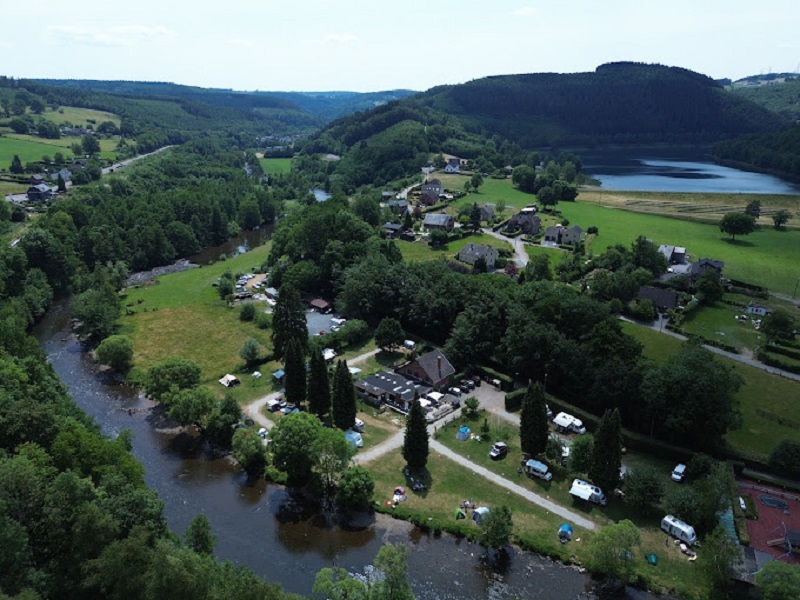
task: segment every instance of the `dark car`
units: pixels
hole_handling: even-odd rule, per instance
[[[503,442],[496,442],[492,447],[489,454],[490,458],[494,460],[499,460],[503,458],[507,455],[508,451],[508,446]]]

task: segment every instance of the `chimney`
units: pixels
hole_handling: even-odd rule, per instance
[[[438,354],[437,361],[439,374],[441,377],[442,369],[442,358],[441,353],[439,356]]]

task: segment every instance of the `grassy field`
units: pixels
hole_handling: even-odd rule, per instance
[[[40,161],[45,154],[52,157],[55,152],[61,152],[67,157],[72,157],[71,145],[80,141],[80,138],[67,137],[53,140],[47,140],[33,136],[9,133],[0,137],[0,170],[7,171],[14,155],[18,155],[23,165],[27,162]],[[100,139],[101,152],[100,157],[105,158],[115,158],[116,139]]]
[[[270,330],[260,330],[252,323],[240,322],[238,308],[228,309],[211,285],[224,271],[247,272],[264,261],[269,251],[268,243],[242,255],[207,266],[162,277],[147,284],[128,289],[123,303],[133,314],[121,318],[121,332],[133,338],[135,354],[134,381],[151,366],[171,356],[180,356],[195,361],[202,368],[202,381],[219,393],[222,389],[215,381],[227,372],[238,375],[243,383],[232,390],[235,397],[243,402],[274,390],[270,376],[255,379],[243,372],[243,363],[238,353],[241,346],[248,337],[256,338],[262,346],[263,355],[271,352]],[[278,368],[277,363],[262,364],[260,370],[267,374]]]
[[[410,262],[415,262],[439,259],[444,258],[452,258],[470,242],[477,243],[504,250],[512,250],[511,244],[507,242],[482,233],[478,233],[465,238],[451,242],[445,246],[437,249],[432,249],[426,241],[409,242],[401,240],[396,241],[405,261]]]
[[[736,395],[743,418],[743,428],[727,433],[726,440],[729,445],[739,451],[764,458],[774,449],[781,440],[788,439],[800,442],[800,431],[784,425],[780,425],[757,411],[763,411],[769,415],[778,415],[800,422],[800,383],[760,370],[720,356],[715,356],[715,360],[731,366],[744,380],[744,384]],[[660,362],[665,362],[669,356],[680,352],[682,342],[671,336],[629,323],[622,323],[623,329],[643,344],[645,356]]]
[[[469,470],[433,452],[428,462],[430,477],[428,491],[423,495],[409,494],[407,501],[400,504],[395,511],[397,515],[406,518],[414,516],[417,520],[431,524],[437,522],[455,524],[464,532],[476,533],[479,529],[468,520],[456,521],[452,511],[465,499],[470,498],[480,505],[491,507],[507,505],[513,513],[514,537],[516,541],[562,560],[585,562],[593,533],[576,527],[573,542],[563,546],[557,541],[556,532],[564,520],[474,474]],[[707,583],[701,571],[687,561],[675,547],[664,548],[663,536],[651,519],[648,524],[637,523],[642,527],[642,543],[635,556],[637,570],[655,589],[662,587],[675,590],[687,597],[703,598],[706,594]],[[567,485],[559,483],[547,490],[541,480],[530,480],[516,473],[516,465],[511,454],[503,461],[493,462],[488,459],[488,444],[455,441],[455,428],[462,423],[457,423],[438,433],[438,440],[484,466],[504,475],[507,479],[560,501],[560,487]],[[403,473],[404,462],[399,450],[367,464],[375,479],[375,501],[380,504],[390,499],[393,488],[398,485],[407,485]],[[660,557],[657,571],[645,563],[643,554],[653,551]],[[598,510],[592,510],[588,516],[605,525],[614,521]],[[617,499],[607,510],[613,513],[621,512],[622,508]],[[567,498],[566,506],[578,511],[571,498]],[[565,481],[569,478],[563,473],[558,476]],[[508,441],[515,443],[513,436]]]
[[[45,118],[59,125],[68,122],[75,126],[81,126],[92,125],[94,127],[99,126],[102,122],[107,121],[113,122],[118,128],[121,124],[121,120],[119,116],[115,114],[99,110],[84,108],[63,106],[55,110],[47,110],[41,115]],[[94,123],[89,122],[94,120]]]
[[[259,161],[263,169],[266,174],[282,174],[289,173],[291,169],[291,158],[260,158]]]
[[[16,194],[25,192],[29,186],[26,184],[20,184],[9,182],[4,181],[0,181],[0,196],[6,197],[5,196],[10,193]],[[1,162],[0,164],[0,170],[4,169]],[[0,146],[2,143],[0,141]]]

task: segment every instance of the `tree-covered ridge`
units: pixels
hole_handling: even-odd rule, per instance
[[[786,178],[796,181],[800,181],[800,125],[795,124],[779,132],[751,135],[718,143],[712,149],[713,156],[718,160],[731,162],[757,170],[776,173]]]
[[[744,98],[786,118],[794,120],[800,119],[800,78],[796,75],[794,79],[778,82],[768,85],[762,85],[751,87],[734,85],[731,89],[732,93],[740,97]]]
[[[183,85],[167,82],[117,81],[61,79],[41,79],[36,81],[48,85],[78,89],[85,89],[114,94],[142,97],[176,98],[189,99],[212,105],[241,109],[276,109],[301,113],[310,123],[313,116],[321,123],[355,112],[372,108],[416,93],[410,90],[394,90],[366,93],[340,91],[316,92],[236,91],[230,89],[208,88]]]

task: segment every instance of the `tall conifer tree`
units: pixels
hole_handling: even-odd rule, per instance
[[[308,342],[308,331],[305,318],[305,312],[298,291],[292,286],[287,284],[281,287],[273,312],[272,329],[272,338],[275,358],[279,359],[284,357],[289,341],[295,338],[300,344],[304,353]]]
[[[410,412],[408,416],[403,448],[403,456],[412,471],[418,471],[426,467],[429,451],[429,441],[427,427],[423,410],[417,399],[415,399],[412,404]]]
[[[520,417],[520,439],[522,451],[532,456],[542,453],[546,450],[549,432],[547,418],[547,412],[544,393],[539,382],[530,384],[523,399]]]
[[[594,435],[594,446],[588,474],[592,482],[600,487],[607,496],[619,485],[620,479],[621,457],[621,422],[619,412],[616,408],[614,410],[605,412]]]
[[[305,355],[299,343],[296,339],[290,339],[287,349],[284,366],[285,374],[285,380],[286,400],[300,407],[305,402],[306,396],[306,382]]]
[[[310,366],[307,391],[307,395],[309,411],[316,415],[321,419],[331,411],[331,393],[327,367],[325,361],[319,348],[315,348],[311,351],[310,362]]]
[[[351,376],[344,360],[339,360],[334,373],[332,409],[332,414],[334,426],[340,429],[345,430],[352,427],[355,423],[356,413],[356,407],[355,392]]]

